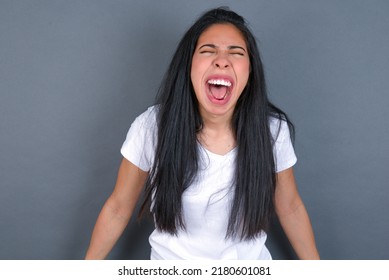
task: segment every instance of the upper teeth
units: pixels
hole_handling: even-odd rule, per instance
[[[231,82],[227,80],[217,79],[211,79],[213,80],[209,80],[208,83],[211,84],[216,85],[220,85],[224,86],[229,87],[231,86]]]

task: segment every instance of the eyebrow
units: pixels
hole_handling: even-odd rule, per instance
[[[230,45],[232,46],[228,46],[228,50],[239,49],[244,50],[242,51],[246,52],[246,49],[240,46],[234,45]],[[199,50],[204,47],[216,48],[214,49],[219,48],[216,45],[212,44],[206,44],[202,45],[200,48],[199,46]]]

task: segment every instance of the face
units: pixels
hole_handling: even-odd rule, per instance
[[[191,79],[196,96],[199,103],[200,114],[204,117],[214,117],[223,116],[230,119],[237,101],[245,87],[249,78],[250,66],[249,56],[245,40],[239,30],[233,24],[214,24],[205,30],[201,35],[198,40],[194,54],[192,58],[191,75]]]

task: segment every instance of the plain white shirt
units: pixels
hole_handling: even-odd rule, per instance
[[[194,182],[184,193],[182,197],[183,207],[183,217],[186,226],[186,230],[178,230],[178,235],[172,235],[155,229],[149,238],[151,247],[151,259],[271,259],[271,256],[265,245],[267,235],[264,231],[256,238],[249,241],[243,241],[239,239],[225,238],[229,217],[231,202],[233,198],[233,188],[232,184],[235,165],[236,148],[224,155],[215,154],[207,150],[199,144],[198,148],[199,154],[199,171]],[[153,165],[155,149],[157,142],[157,134],[156,113],[157,107],[153,106],[136,118],[129,130],[121,151],[123,156],[144,171],[149,171]],[[293,166],[297,161],[291,141],[286,123],[282,122],[280,131],[274,147],[274,156],[276,164],[276,171],[279,172]],[[279,120],[272,119],[270,125],[273,137],[277,136]]]

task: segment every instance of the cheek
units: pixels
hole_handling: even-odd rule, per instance
[[[200,86],[201,82],[202,75],[201,66],[197,61],[193,60],[191,68],[191,79],[193,87],[196,88]]]
[[[250,75],[250,63],[248,62],[243,64],[242,64],[240,68],[240,71],[242,80],[246,81],[246,84],[248,80]]]

